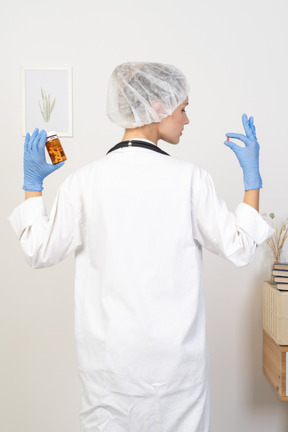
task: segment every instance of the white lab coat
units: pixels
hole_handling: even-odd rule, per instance
[[[27,260],[34,269],[55,265],[74,251],[76,258],[75,304],[75,332],[82,389],[81,404],[81,426],[83,432],[207,432],[209,428],[209,386],[205,332],[205,310],[202,282],[202,246],[240,266],[248,264],[252,260],[256,247],[271,235],[272,230],[253,207],[241,203],[234,214],[228,211],[225,204],[216,194],[210,175],[192,163],[157,153],[148,149],[136,147],[125,147],[112,152],[70,175],[60,188],[51,213],[48,217],[41,197],[27,200],[13,211],[10,220],[19,238]]]

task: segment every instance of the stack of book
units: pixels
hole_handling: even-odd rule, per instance
[[[277,287],[277,289],[282,290],[288,291],[288,263],[281,263],[277,264],[274,264],[272,272],[273,278],[275,283]]]

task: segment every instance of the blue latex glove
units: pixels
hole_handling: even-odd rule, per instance
[[[43,189],[43,182],[44,178],[50,174],[64,165],[64,161],[54,165],[46,163],[45,152],[45,148],[47,133],[43,130],[39,133],[39,129],[35,129],[32,135],[27,132],[24,145],[24,182],[23,189],[27,191],[34,191],[41,192]]]
[[[253,117],[248,118],[246,114],[243,114],[242,121],[246,136],[242,134],[228,133],[226,135],[227,137],[241,140],[245,144],[244,148],[230,141],[225,141],[225,145],[231,148],[236,155],[241,166],[243,170],[245,190],[250,190],[262,188],[262,181],[261,176],[259,170],[259,145],[257,141],[255,125],[253,123]]]

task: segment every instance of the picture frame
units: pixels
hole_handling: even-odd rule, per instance
[[[45,132],[55,131],[59,137],[69,137],[73,136],[72,114],[72,67],[28,67],[26,66],[22,68],[22,136],[25,136],[27,132],[32,133],[35,128],[47,130]]]

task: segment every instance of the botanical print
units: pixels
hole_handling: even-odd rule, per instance
[[[56,131],[59,137],[64,137],[72,136],[72,67],[44,68],[35,68],[23,67],[22,74],[22,105],[23,109],[22,126],[22,133],[24,137],[28,131],[32,133],[35,128],[47,131]]]

